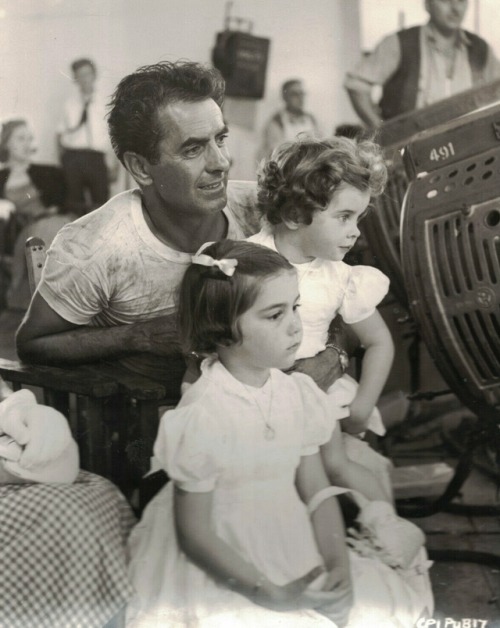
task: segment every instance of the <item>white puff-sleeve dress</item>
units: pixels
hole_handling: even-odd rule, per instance
[[[191,562],[178,545],[174,523],[174,484],[187,491],[201,492],[212,491],[214,511],[206,526],[212,526],[217,535],[276,584],[282,585],[303,575],[322,563],[306,508],[296,491],[294,479],[301,456],[313,454],[329,437],[338,417],[327,396],[306,376],[299,374],[288,376],[274,369],[263,389],[247,387],[237,380],[216,360],[202,363],[202,376],[184,395],[178,408],[163,415],[155,448],[155,455],[172,479],[147,507],[141,521],[132,532],[129,544],[131,578],[136,594],[128,609],[127,626],[139,627],[240,628],[301,628],[335,626],[333,621],[316,611],[305,609],[287,612],[276,612],[253,604],[249,599],[232,591]],[[426,605],[420,589],[375,558],[364,557],[350,553],[355,602],[348,628],[385,627],[412,628]],[[269,413],[262,413],[269,401]]]
[[[322,563],[306,508],[295,489],[294,478],[301,456],[317,452],[320,445],[329,440],[335,420],[334,411],[318,399],[325,397],[308,377],[301,376],[292,378],[275,369],[262,389],[245,386],[237,380],[217,361],[205,361],[202,366],[202,377],[186,391],[178,408],[163,414],[155,447],[155,456],[172,480],[150,503],[130,539],[130,572],[136,595],[129,607],[127,625],[148,627],[173,626],[228,628],[248,626],[332,626],[333,622],[315,611],[305,609],[287,613],[275,612],[254,604],[247,598],[232,591],[191,562],[178,545],[174,523],[174,485],[191,492],[213,492],[213,508],[211,520],[206,522],[220,538],[274,582],[281,585],[304,575]],[[262,414],[261,408],[268,408],[268,416]]]

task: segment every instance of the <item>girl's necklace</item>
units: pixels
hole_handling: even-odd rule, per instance
[[[267,390],[261,390],[259,394],[255,394],[251,387],[244,384],[245,388],[252,398],[258,408],[265,425],[265,429],[264,436],[266,440],[272,440],[275,438],[276,432],[270,422],[270,418],[273,404],[273,393],[272,380],[270,377],[269,384],[269,395],[267,395]],[[268,397],[267,408],[263,407],[267,397]],[[263,398],[264,404],[259,398],[259,397]],[[267,388],[266,384],[263,388]]]

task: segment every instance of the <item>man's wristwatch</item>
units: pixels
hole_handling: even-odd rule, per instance
[[[339,362],[343,375],[347,369],[349,365],[349,357],[346,351],[342,349],[333,343],[329,343],[325,345],[325,349],[329,348],[334,349],[337,353],[339,358]]]

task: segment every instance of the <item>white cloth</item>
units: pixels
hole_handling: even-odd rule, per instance
[[[111,150],[106,120],[106,103],[98,91],[93,92],[87,110],[87,121],[79,127],[85,103],[80,91],[76,89],[63,104],[62,116],[57,128],[61,136],[60,141],[64,148],[76,150],[89,149],[105,153]]]
[[[277,584],[284,584],[303,575],[322,562],[316,546],[306,507],[295,492],[294,477],[301,456],[315,453],[320,445],[328,440],[337,417],[328,399],[307,376],[296,374],[289,376],[274,369],[271,374],[272,403],[270,419],[276,438],[267,441],[264,421],[250,388],[233,378],[219,362],[207,360],[202,365],[202,377],[189,388],[176,409],[163,414],[154,452],[173,481],[184,490],[198,492],[213,491],[213,515],[207,525],[212,525],[217,535]],[[172,481],[152,500],[130,538],[130,574],[137,595],[128,608],[128,626],[229,627],[252,626],[331,626],[335,624],[316,612],[305,610],[281,614],[253,605],[249,600],[216,583],[209,575],[189,561],[177,544],[173,518],[173,485]],[[380,626],[413,626],[423,607],[419,595],[394,571],[376,560],[352,556],[355,576],[355,608],[352,626],[378,625],[361,623],[355,618],[380,620]]]
[[[3,434],[13,438],[18,447],[18,456],[9,456],[4,454],[4,468],[10,473],[26,480],[51,483],[71,483],[77,478],[79,463],[78,448],[72,437],[66,418],[56,410],[50,407],[37,404],[36,399],[31,391],[23,389],[11,394],[0,403],[0,439]]]

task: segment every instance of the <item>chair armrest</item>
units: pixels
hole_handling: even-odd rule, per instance
[[[86,366],[73,366],[66,368],[52,366],[34,365],[25,364],[20,362],[0,358],[0,375],[7,381],[19,385],[28,385],[91,397],[101,398],[116,394],[119,389],[118,383],[110,377],[98,371]]]

